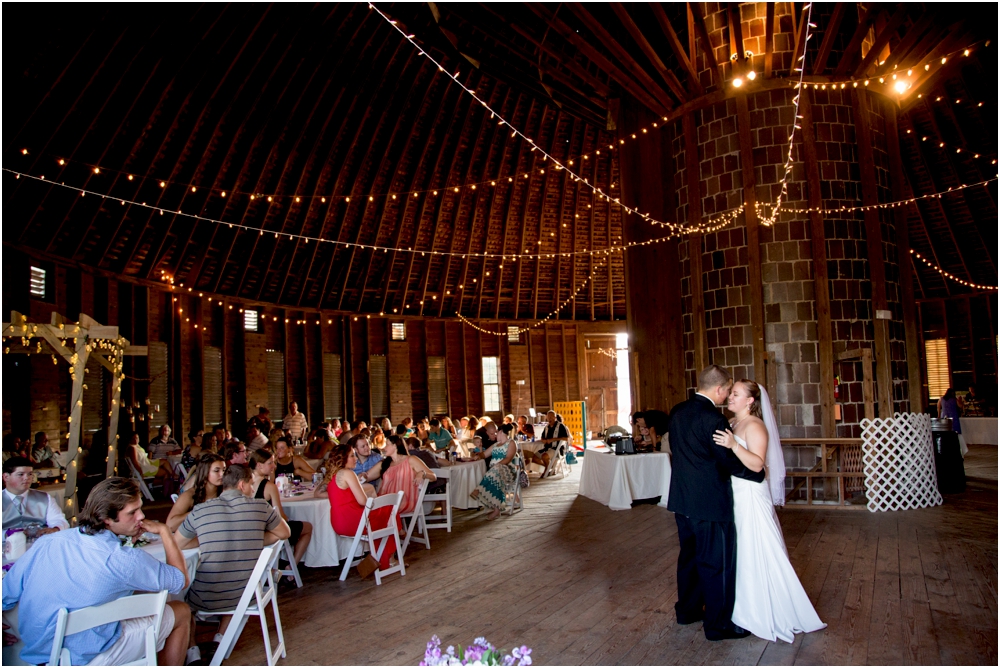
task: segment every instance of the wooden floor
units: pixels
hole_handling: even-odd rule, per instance
[[[707,643],[700,625],[678,626],[675,621],[677,537],[672,513],[650,504],[616,512],[577,494],[580,465],[565,480],[534,483],[526,494],[526,509],[512,518],[489,523],[479,512],[460,512],[454,532],[434,531],[432,551],[410,548],[406,577],[392,576],[379,587],[352,574],[342,584],[333,569],[304,569],[305,588],[282,589],[279,599],[288,652],[285,664],[418,664],[429,638],[437,633],[445,644],[467,644],[481,634],[498,646],[530,645],[535,664],[997,664],[997,490],[986,486],[948,497],[943,507],[879,514],[855,510],[784,509],[779,512],[791,560],[827,629],[798,637],[792,645],[755,639]],[[250,622],[228,664],[263,664],[264,657],[259,625]]]

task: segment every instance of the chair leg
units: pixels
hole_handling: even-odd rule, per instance
[[[298,588],[302,588],[303,584],[298,570],[293,548],[290,542],[286,539],[284,542],[284,551],[286,560],[289,562],[289,570],[295,581]],[[289,574],[283,571],[282,571],[282,575]]]
[[[276,653],[280,650],[281,657],[286,658],[287,654],[280,617],[276,592],[272,599],[272,607],[279,644]]]
[[[345,561],[339,580],[343,581],[346,580],[347,575],[351,567],[360,541],[360,537],[356,534],[351,546],[349,554],[344,557]]]
[[[268,666],[273,666],[275,663],[271,650],[271,645],[265,611],[265,606],[260,605],[260,599],[258,596],[257,603],[257,607],[260,612],[259,617],[261,625],[266,658]]]

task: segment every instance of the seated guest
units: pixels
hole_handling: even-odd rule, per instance
[[[341,428],[340,433],[336,434],[336,436],[338,443],[346,443],[349,438],[354,435],[351,423],[344,419],[341,423]]]
[[[339,438],[340,434],[343,432],[343,428],[340,419],[333,419],[331,425],[331,430],[333,434],[334,438]]]
[[[506,414],[503,420],[503,423],[499,426],[499,430],[504,432],[508,437],[508,439],[513,439],[512,435],[515,431],[514,416],[511,414]]]
[[[383,417],[378,424],[379,428],[387,435],[391,434],[393,430],[392,424],[388,417]]]
[[[964,398],[964,408],[963,415],[966,417],[985,417],[987,413],[981,396],[977,394],[977,389],[975,384],[969,386],[968,391]]]
[[[449,433],[453,439],[456,438],[457,434],[454,424],[449,416],[442,416],[439,420],[441,428]]]
[[[70,528],[60,504],[51,496],[43,491],[29,489],[34,477],[33,467],[28,459],[18,456],[13,456],[2,463],[2,477],[4,485],[2,506],[3,516],[3,529],[32,528],[44,527],[37,530],[38,536]]]
[[[325,460],[331,450],[337,443],[331,436],[331,432],[324,430],[316,430],[312,435],[303,453],[305,458],[310,459],[314,459]]]
[[[173,479],[173,470],[168,459],[150,459],[144,450],[139,446],[139,433],[132,433],[126,445],[122,450],[122,454],[143,477],[153,476],[157,483],[162,484]]]
[[[49,439],[45,432],[40,431],[35,434],[35,442],[30,451],[30,458],[35,466],[46,468],[54,468],[59,466],[55,453],[49,445]]]
[[[5,462],[12,457],[23,457],[30,460],[30,455],[21,439],[18,435],[12,433],[4,434],[2,443],[3,461]]]
[[[215,436],[216,446],[220,449],[230,442],[229,433],[224,424],[219,424],[214,427],[213,432]]]
[[[275,454],[276,460],[275,475],[290,475],[309,480],[316,471],[300,456],[296,455],[287,437],[278,440]]]
[[[430,430],[429,422],[425,419],[415,423],[413,435],[418,438],[422,442],[426,442],[429,440]]]
[[[196,465],[202,451],[202,445],[205,441],[204,430],[193,430],[188,434],[189,443],[182,452],[180,464],[189,471]]]
[[[478,418],[471,416],[465,416],[459,419],[459,427],[457,435],[459,440],[470,440],[474,437],[475,432],[478,428]]]
[[[3,610],[9,610],[18,604],[19,632],[24,645],[19,658],[31,664],[47,663],[50,656],[58,610],[65,608],[71,611],[107,603],[140,591],[181,593],[187,585],[187,568],[184,556],[166,525],[145,518],[141,510],[142,500],[137,482],[131,478],[111,477],[97,484],[90,493],[78,519],[79,527],[43,537],[15,563],[3,581]],[[74,665],[118,665],[140,660],[145,653],[145,630],[152,620],[147,617],[105,624],[65,637],[64,644]],[[190,610],[182,601],[167,602],[157,634],[157,660],[159,665],[183,665],[188,644],[190,627]],[[167,563],[162,563],[142,550],[122,547],[121,539],[138,537],[146,532],[159,534]]]
[[[372,451],[369,440],[360,434],[351,438],[347,443],[355,452],[355,464],[353,471],[363,483],[370,483],[379,479],[381,472],[379,465],[383,458],[383,454]]]
[[[268,446],[269,442],[267,437],[262,433],[260,424],[253,417],[248,425],[246,437],[247,441],[246,446],[248,451],[253,451]]]
[[[186,598],[191,607],[198,611],[209,612],[231,610],[237,606],[263,547],[288,538],[291,533],[288,526],[275,509],[262,500],[253,498],[252,473],[248,466],[236,464],[228,468],[223,477],[223,490],[220,496],[195,507],[180,526],[176,535],[180,549],[198,546],[200,555],[197,571]],[[220,642],[232,619],[232,615],[223,615],[215,641]]]
[[[483,448],[488,448],[497,442],[496,435],[499,430],[497,425],[490,418],[486,417],[479,421],[481,426],[475,430],[474,436],[479,437],[482,441]]]
[[[269,437],[270,433],[273,429],[273,424],[269,416],[269,409],[263,406],[258,406],[258,415],[254,418],[258,423],[260,431],[265,437]]]
[[[273,428],[270,432],[268,436],[269,444],[269,449],[273,452],[278,439],[283,438],[286,436],[283,430],[279,428]]]
[[[250,454],[248,465],[253,473],[252,485],[254,490],[253,498],[266,500],[271,506],[275,508],[288,525],[291,532],[289,540],[294,549],[294,557],[297,564],[301,561],[311,540],[312,530],[312,525],[308,522],[289,520],[283,510],[277,486],[269,480],[270,476],[275,473],[276,460],[273,454],[267,449],[261,449]],[[292,576],[287,576],[293,580]]]
[[[181,454],[181,449],[180,445],[171,435],[172,431],[169,425],[164,424],[160,427],[158,436],[150,440],[148,450],[151,459],[163,459],[171,455]]]
[[[225,461],[227,466],[234,464],[246,464],[247,460],[247,449],[243,443],[237,441],[228,443],[222,448],[221,455]]]
[[[428,441],[435,451],[440,452],[449,450],[452,447],[454,440],[451,434],[441,426],[440,420],[434,418],[429,421]]]
[[[670,453],[668,433],[669,416],[666,412],[658,410],[648,410],[644,412],[644,421],[647,427],[650,442],[652,442],[656,450]]]
[[[419,458],[431,470],[454,465],[451,461],[439,458],[426,449],[429,446],[423,446],[415,437],[411,437],[405,440],[408,453]],[[443,479],[437,479],[428,486],[427,494],[433,494],[438,493],[443,491],[448,483]]]
[[[194,471],[193,475],[189,475],[189,479],[192,483],[190,488],[181,493],[171,509],[166,521],[171,530],[176,530],[195,506],[217,497],[221,492],[223,476],[227,466],[222,456],[206,452],[200,459]]]
[[[496,431],[495,425],[491,424],[497,441],[477,457],[492,460],[492,464],[475,490],[469,495],[491,511],[487,517],[488,520],[495,520],[500,514],[508,493],[512,490],[514,485],[518,484],[516,467],[513,461],[517,453],[516,443],[507,440],[507,436],[502,432]]]
[[[633,430],[633,440],[637,448],[648,447],[652,447],[653,443],[649,434],[649,430],[645,419],[646,411],[638,411],[632,414],[631,419]]]
[[[406,417],[401,421],[400,425],[405,428],[405,433],[404,437],[408,437],[414,434],[413,421],[411,417]]]
[[[530,424],[527,416],[522,415],[517,418],[517,424],[515,432],[517,436],[523,437],[523,440],[533,441],[535,437],[535,433],[532,425]]]
[[[560,448],[568,448],[572,441],[572,437],[568,428],[561,422],[556,420],[556,413],[550,410],[546,413],[547,424],[539,441],[545,445],[535,453],[530,453],[530,462],[544,466],[543,477],[548,473],[551,461],[552,455],[557,453]]]
[[[423,480],[437,481],[437,477],[419,457],[409,455],[404,441],[400,436],[392,435],[386,444],[385,457],[381,464],[381,475],[382,483],[379,491],[379,495],[391,494],[403,490],[404,496],[398,513],[407,513],[412,512],[416,505],[419,487]]]
[[[324,478],[325,490],[330,502],[331,523],[335,533],[341,536],[350,537],[354,536],[362,519],[367,498],[377,496],[372,485],[363,484],[354,472],[357,462],[354,450],[349,444],[340,444],[332,450],[327,466],[327,472]],[[369,516],[370,527],[376,531],[387,527],[392,508],[385,507],[372,512]],[[388,538],[381,554],[380,567],[385,570],[395,562],[396,545],[394,538]],[[318,487],[315,492],[317,496],[323,493],[323,487]],[[397,522],[401,523],[397,516]]]
[[[381,451],[384,447],[386,443],[386,437],[381,427],[375,427],[371,435],[371,443],[374,450]]]

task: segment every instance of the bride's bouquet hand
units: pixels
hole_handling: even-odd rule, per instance
[[[727,430],[716,430],[713,435],[713,439],[716,444],[720,446],[733,450],[737,444],[731,431]]]

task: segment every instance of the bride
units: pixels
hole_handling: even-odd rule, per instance
[[[754,381],[744,379],[735,383],[728,400],[728,409],[735,415],[730,431],[716,431],[713,438],[717,444],[732,449],[746,467],[755,471],[767,467],[768,477],[760,484],[733,476],[732,482],[737,539],[735,604],[732,622],[761,638],[773,641],[779,638],[791,644],[795,633],[816,631],[824,627],[790,563],[774,505],[784,505],[784,465],[776,424],[766,391]]]

